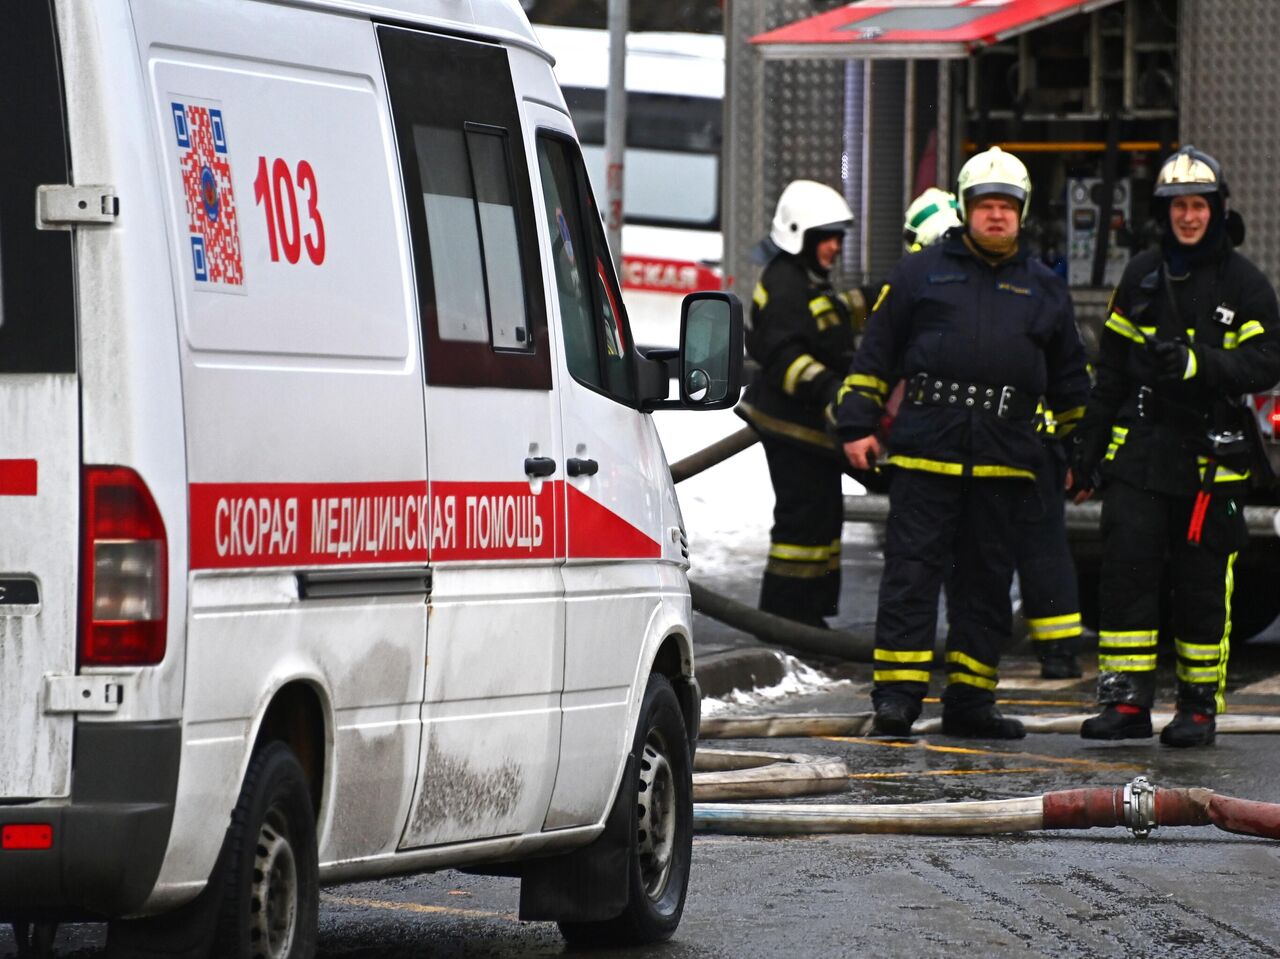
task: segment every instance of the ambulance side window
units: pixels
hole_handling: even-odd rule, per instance
[[[520,121],[506,51],[498,45],[380,26],[379,34],[399,148],[420,303],[427,382],[436,385],[479,386],[550,389],[550,355],[531,186],[520,131]]]
[[[545,133],[538,136],[538,160],[543,189],[543,213],[551,243],[567,364],[574,378],[630,406],[635,404],[634,368],[625,314],[599,216],[588,186],[577,146],[569,139]]]

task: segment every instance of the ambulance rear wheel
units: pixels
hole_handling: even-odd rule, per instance
[[[292,750],[282,742],[270,742],[256,754],[251,764],[227,834],[225,864],[221,878],[223,896],[212,955],[241,959],[302,959],[314,955],[317,941],[319,887],[315,816],[305,774]]]
[[[628,789],[620,791],[618,802],[629,800],[633,806],[628,857],[628,904],[619,916],[599,922],[560,922],[561,933],[572,944],[644,944],[665,941],[673,935],[681,919],[690,874],[692,831],[692,791],[690,747],[678,700],[669,680],[656,674],[650,678],[643,701],[633,747],[636,760]]]

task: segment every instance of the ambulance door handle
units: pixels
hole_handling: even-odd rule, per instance
[[[569,458],[566,463],[568,475],[572,477],[579,476],[591,476],[597,474],[599,467],[597,462],[593,459]]]
[[[525,459],[524,464],[524,469],[527,476],[534,477],[544,477],[551,476],[556,471],[556,463],[554,459],[547,457],[530,457]]]

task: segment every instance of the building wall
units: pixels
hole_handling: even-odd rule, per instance
[[[1247,231],[1242,252],[1262,269],[1274,285],[1280,282],[1280,55],[1280,3],[1275,0],[1181,0],[1179,11],[1179,134],[1182,144],[1191,143],[1215,156],[1222,163],[1231,192],[1231,205],[1244,215]]]

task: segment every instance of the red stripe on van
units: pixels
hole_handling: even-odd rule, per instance
[[[215,569],[427,562],[431,527],[426,481],[335,483],[192,483],[189,488],[191,569]]]
[[[659,558],[662,553],[661,545],[634,526],[572,485],[567,485],[568,519],[569,523],[568,554],[570,559],[593,558]]]
[[[0,495],[15,496],[37,496],[38,463],[35,459],[0,459]]]

